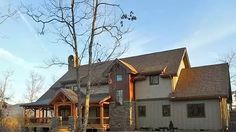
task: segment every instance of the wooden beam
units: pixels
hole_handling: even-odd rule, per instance
[[[103,104],[100,104],[100,124],[103,128],[104,120],[104,111]]]
[[[103,104],[109,104],[109,102],[103,102]]]
[[[26,119],[27,121],[26,116],[26,109],[24,107],[24,126],[26,123]]]
[[[47,119],[48,115],[48,108],[46,108],[46,122],[44,123],[48,123],[48,117]]]
[[[71,116],[73,116],[73,104],[70,105],[71,111]]]
[[[42,108],[42,116],[44,119],[44,108]]]
[[[36,118],[36,112],[37,112],[35,108],[34,110],[34,118]]]
[[[46,119],[48,116],[48,108],[46,108]]]

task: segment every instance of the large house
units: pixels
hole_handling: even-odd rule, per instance
[[[171,50],[112,60],[113,61],[100,62],[93,65],[92,93],[90,103],[89,123],[88,128],[117,130],[120,131],[126,130],[149,129],[155,130],[168,128],[170,126],[174,126],[174,128],[188,130],[212,130],[221,131],[227,129],[229,118],[229,107],[232,99],[229,75],[229,69],[228,64],[219,64],[195,67],[191,67],[186,48]],[[77,104],[78,102],[76,80],[76,72],[74,68],[69,66],[68,71],[39,98],[36,102],[22,105],[26,112],[30,110],[32,111],[31,117],[25,116],[25,127],[38,129],[40,128],[44,130],[49,129],[55,130],[64,129],[74,129],[77,116]],[[87,65],[82,65],[79,70],[81,90],[82,92],[81,101],[84,102],[85,89],[87,81]],[[69,64],[73,64],[73,55],[68,58]]]

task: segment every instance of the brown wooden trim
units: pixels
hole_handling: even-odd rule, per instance
[[[106,101],[110,99],[111,97],[112,96],[108,96],[106,97],[99,102],[99,104],[101,104]]]
[[[198,96],[194,97],[176,97],[172,98],[174,97],[168,99],[171,101],[191,101],[195,100],[193,101],[198,100],[210,100],[215,99],[228,98],[224,96],[220,96],[214,95],[216,96],[200,96],[196,97]]]
[[[100,107],[100,123],[103,128],[104,120],[104,111],[103,104],[101,104]]]
[[[169,98],[167,97],[163,98],[157,98],[143,99],[136,99],[137,102],[146,101],[154,101],[165,100],[169,100]]]

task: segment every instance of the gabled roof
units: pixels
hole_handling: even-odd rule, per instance
[[[51,104],[56,100],[54,99],[58,99],[57,98],[60,94],[61,92],[64,96],[68,97],[66,98],[70,100],[70,102],[75,103],[79,102],[78,101],[78,97],[77,94],[73,91],[69,89],[62,88],[60,89],[59,89],[49,103],[50,104]]]
[[[183,69],[180,74],[176,87],[175,91],[170,95],[171,99],[176,100],[194,99],[195,98],[199,99],[204,98],[202,99],[212,98],[216,98],[223,97],[230,98],[231,95],[229,94],[231,90],[230,85],[228,64],[216,64],[218,65],[213,65],[198,67],[189,68],[187,69]]]
[[[51,99],[46,99],[42,100],[37,100],[36,102],[28,103],[20,104],[20,106],[25,107],[30,107],[43,106],[49,106],[49,103]]]
[[[116,59],[107,67],[108,68],[104,70],[103,75],[105,76],[109,73],[111,69],[115,64],[119,64],[120,65],[125,69],[126,69],[128,73],[135,74],[139,73],[137,71],[133,66],[126,62],[118,59]]]
[[[179,49],[170,50],[166,51],[158,52],[147,54],[131,57],[123,58],[119,59],[119,61],[134,71],[136,70],[138,73],[143,74],[160,74],[165,68],[165,75],[176,76],[179,68],[179,66],[181,61],[184,56],[187,56],[186,48],[181,48]],[[52,98],[55,94],[57,90],[65,86],[63,84],[76,83],[76,73],[75,69],[72,69],[65,73],[57,82],[53,84],[49,90],[42,96],[40,97],[38,101],[39,101]],[[112,64],[114,60],[112,61],[108,61],[96,63],[92,65],[93,73],[92,83],[93,85],[100,84],[107,84],[108,79],[103,75],[104,71]],[[87,77],[88,65],[81,65],[79,69],[79,73],[81,78],[81,86],[86,85],[87,81]],[[189,63],[188,66],[190,67]]]
[[[70,101],[76,104],[78,103],[78,97],[76,93],[72,90],[63,88],[60,89],[52,95],[50,99],[40,99],[35,102],[22,104],[20,106],[24,107],[28,107],[45,106],[50,106],[52,102],[53,102],[55,98],[56,100],[57,95],[61,93],[67,97]],[[100,93],[98,94],[91,94],[90,97],[90,103],[100,103],[109,99],[110,99],[110,95],[107,93]],[[85,101],[85,96],[86,95],[82,94],[81,98],[82,103],[86,102]]]

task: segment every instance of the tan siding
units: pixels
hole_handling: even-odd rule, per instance
[[[203,101],[191,101],[177,102],[173,102],[172,105],[173,106],[172,113],[173,113],[172,117],[174,124],[180,128],[187,129],[221,129],[220,113],[219,102],[218,100],[207,100]],[[204,103],[205,105],[205,118],[188,118],[187,115],[187,104],[191,104],[193,103]]]
[[[146,107],[146,117],[138,117],[137,115],[137,126],[138,128],[143,127],[150,127],[154,128],[163,127],[168,127],[170,119],[171,120],[172,120],[175,127],[177,127],[180,129],[209,129],[216,130],[221,129],[220,113],[219,102],[218,100],[214,100],[194,101],[188,101],[174,102],[170,102],[167,100],[153,100],[151,101],[143,101],[137,102],[137,107],[140,105],[145,105]],[[205,105],[205,111],[206,117],[204,118],[188,118],[187,115],[187,104],[191,104],[189,103],[204,103]],[[170,104],[171,106],[171,116],[169,117],[162,117],[162,105],[166,105],[164,104]]]
[[[185,63],[182,58],[177,74],[177,76],[173,77],[172,82],[172,90],[173,92],[175,88],[180,74],[181,70],[184,69],[186,64]]]
[[[163,117],[162,114],[162,105],[170,104],[169,103],[169,101],[165,100],[161,100],[163,101],[147,101],[137,102],[137,108],[139,105],[143,105],[146,106],[146,117],[138,117],[138,114],[137,117],[137,126],[138,128],[143,127],[148,127],[157,128],[157,126],[163,126],[167,127],[169,125],[170,117]]]
[[[161,78],[160,76],[159,80],[159,84],[157,85],[149,85],[149,77],[147,77],[146,80],[140,81],[136,81],[135,84],[135,95],[136,99],[142,99],[159,98],[164,98],[168,97],[171,91],[171,80],[168,78]]]

